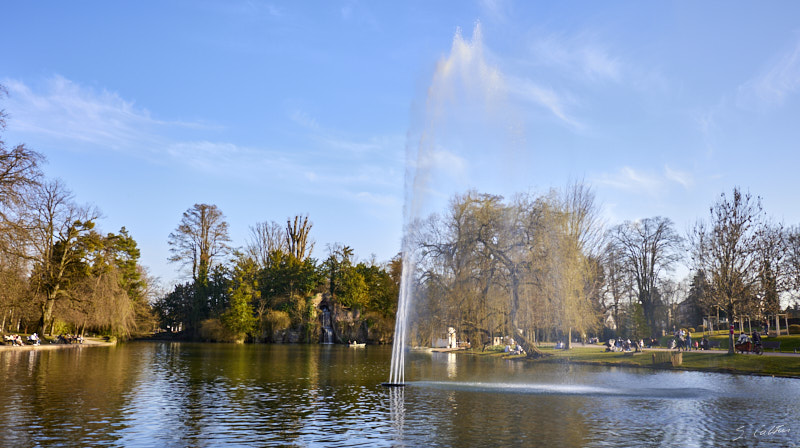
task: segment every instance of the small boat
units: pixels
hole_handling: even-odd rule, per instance
[[[364,348],[366,345],[366,343],[349,342],[349,347],[354,348]]]

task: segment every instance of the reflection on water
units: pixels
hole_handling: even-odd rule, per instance
[[[535,364],[452,354],[408,353],[407,388],[382,388],[391,356],[389,348],[371,347],[359,351],[339,346],[252,346],[185,344],[137,343],[107,348],[82,348],[48,351],[0,351],[0,417],[3,423],[0,446],[216,446],[227,443],[242,446],[286,445],[303,446],[702,446],[800,446],[800,384],[797,380],[682,372],[668,372]]]
[[[448,378],[457,378],[457,353],[447,353],[447,374]]]

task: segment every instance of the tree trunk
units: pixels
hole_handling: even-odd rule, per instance
[[[519,328],[517,320],[517,315],[519,304],[519,294],[518,290],[519,282],[515,274],[512,278],[512,305],[510,315],[510,321],[513,328],[511,331],[512,336],[515,340],[519,340],[521,346],[526,353],[528,358],[537,358],[544,357],[545,353],[540,350],[533,344],[528,341],[523,335],[518,333],[517,329]]]
[[[735,352],[734,339],[734,334],[730,330],[734,324],[732,320],[732,316],[734,315],[734,311],[733,306],[729,306],[727,310],[728,315],[729,327],[729,345],[728,354],[732,356]]]
[[[38,325],[38,328],[41,334],[44,335],[46,330],[47,323],[51,322],[52,318],[54,305],[55,301],[55,297],[49,296],[46,300],[42,307],[42,315]],[[52,324],[51,326],[51,336],[52,334]]]

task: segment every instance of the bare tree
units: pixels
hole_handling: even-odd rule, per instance
[[[304,261],[310,254],[313,250],[314,244],[313,240],[309,240],[309,234],[313,224],[308,221],[308,216],[304,216],[296,215],[293,221],[287,218],[286,233],[286,244],[290,254],[300,261]]]
[[[621,323],[620,312],[621,307],[625,302],[633,293],[633,284],[629,271],[625,266],[625,255],[621,248],[612,241],[606,245],[602,262],[605,278],[603,296],[603,310],[606,314],[610,308],[614,323],[618,330]]]
[[[756,299],[748,311],[765,320],[769,314],[774,315],[780,311],[780,296],[791,288],[790,263],[786,263],[789,237],[782,224],[769,222],[765,222],[756,229],[756,255],[758,262],[758,287],[756,293]]]
[[[286,236],[286,229],[274,221],[257,222],[255,225],[250,227],[250,237],[247,243],[246,250],[248,255],[254,259],[260,267],[268,267],[270,262],[270,254],[275,251],[288,252],[288,246]]]
[[[729,319],[732,319],[743,311],[752,300],[757,285],[759,266],[757,253],[758,245],[758,230],[763,224],[764,217],[760,198],[754,198],[748,193],[744,194],[736,187],[730,198],[723,194],[710,208],[710,223],[700,221],[696,224],[692,233],[692,245],[693,259],[697,269],[707,274],[712,302],[726,310]],[[729,354],[734,354],[734,341],[733,334],[729,334]]]
[[[43,334],[46,325],[51,322],[55,305],[58,300],[69,295],[68,287],[71,281],[84,274],[87,239],[93,234],[94,222],[99,216],[99,212],[91,208],[75,204],[72,195],[60,181],[52,181],[39,186],[27,207],[22,220],[17,223],[17,227],[25,227],[30,236],[29,245],[24,252],[17,252],[18,256],[30,260],[33,264],[32,282],[44,297],[39,329]]]
[[[800,290],[800,226],[794,226],[786,231],[786,268],[790,277],[790,281],[788,285],[789,289],[796,291]]]
[[[638,301],[642,306],[646,321],[650,328],[651,336],[655,336],[657,328],[656,313],[659,302],[657,289],[662,278],[662,274],[671,270],[680,257],[679,249],[682,243],[682,238],[675,232],[673,224],[669,218],[655,217],[632,222],[628,221],[615,227],[611,234],[614,243],[623,254],[626,268],[634,280]]]
[[[18,233],[21,229],[10,222],[19,219],[19,215],[24,207],[23,203],[31,189],[39,184],[42,176],[39,166],[43,160],[43,156],[21,144],[9,149],[0,136],[0,250],[8,249],[9,245],[15,245],[28,238],[23,234]],[[6,114],[4,110],[0,109],[0,132],[4,131]],[[4,87],[0,84],[0,98],[8,93]]]
[[[184,266],[191,266],[192,278],[206,277],[211,270],[212,263],[220,257],[230,253],[228,230],[229,226],[222,212],[216,205],[202,204],[195,204],[193,207],[184,212],[180,223],[174,232],[169,235],[168,241],[172,255],[168,261],[180,263]]]

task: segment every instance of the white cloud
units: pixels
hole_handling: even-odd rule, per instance
[[[508,90],[511,95],[543,107],[565,124],[574,129],[579,130],[583,129],[584,125],[567,112],[567,104],[575,103],[571,95],[561,94],[552,89],[541,86],[528,79],[524,79],[508,77]]]
[[[798,39],[791,48],[781,54],[757,76],[741,85],[738,90],[738,103],[740,107],[761,109],[778,106],[784,103],[788,97],[800,90],[800,39]]]
[[[694,182],[693,176],[689,173],[682,171],[672,169],[668,166],[664,166],[664,172],[665,178],[668,180],[679,184],[688,190],[693,186]]]
[[[638,170],[629,166],[625,166],[620,168],[617,172],[613,174],[603,173],[593,180],[598,184],[608,186],[615,189],[651,196],[666,194],[672,185],[677,184],[688,191],[694,184],[694,179],[691,174],[683,171],[673,169],[668,166],[664,166],[662,173],[657,172]]]
[[[560,38],[553,36],[536,40],[531,45],[533,63],[554,67],[566,73],[573,75],[578,74],[588,80],[608,80],[616,82],[621,81],[623,65],[618,58],[610,56],[609,51],[595,43],[587,42],[588,38],[582,35],[571,39]]]
[[[116,93],[105,90],[99,91],[85,87],[57,75],[45,81],[42,91],[35,91],[23,82],[7,78],[1,82],[9,89],[8,108],[13,113],[9,125],[10,130],[43,136],[61,143],[74,142],[84,147],[88,145],[103,150],[152,155],[169,142],[162,135],[169,129],[209,129],[213,127],[198,123],[160,120],[153,118],[147,109],[136,107],[135,103],[124,99]]]
[[[655,176],[650,173],[642,172],[628,166],[623,166],[616,174],[603,174],[595,180],[600,184],[606,185],[618,189],[632,191],[637,191],[646,192],[651,194],[662,188],[663,183]]]
[[[295,109],[297,110],[292,111],[289,116],[292,121],[310,130],[319,130],[320,127],[316,119],[303,110]]]
[[[508,7],[508,2],[505,0],[479,0],[479,6],[487,17],[498,22],[506,22],[508,15],[507,11]]]
[[[374,191],[375,196],[400,194],[402,182],[402,139],[394,136],[379,136],[348,138],[335,130],[325,129],[310,115],[297,109],[289,117],[310,132],[303,133],[304,141],[280,150],[262,147],[245,146],[218,138],[201,138],[186,141],[177,136],[187,129],[220,131],[220,128],[202,124],[160,120],[153,117],[150,112],[113,92],[88,88],[56,75],[47,81],[41,89],[35,89],[18,80],[6,79],[0,82],[9,89],[9,100],[5,107],[11,114],[8,130],[16,133],[25,141],[38,140],[40,148],[51,147],[61,151],[83,152],[112,150],[154,164],[180,167],[222,177],[262,184],[266,172],[273,179],[296,180],[304,177],[308,182],[301,186],[313,194],[342,196],[364,203],[363,191]],[[384,204],[388,201],[372,199],[373,205]]]

